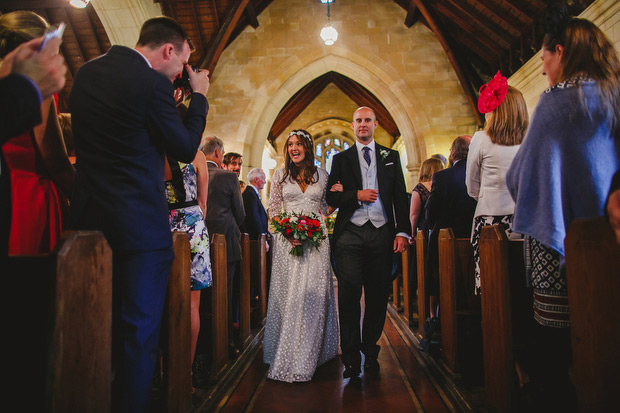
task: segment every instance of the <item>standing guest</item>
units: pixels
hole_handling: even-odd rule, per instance
[[[431,231],[429,238],[429,255],[428,260],[429,274],[428,287],[430,310],[430,318],[426,320],[424,328],[428,344],[432,339],[433,335],[438,328],[439,322],[439,285],[438,262],[438,241],[439,231],[444,228],[452,228],[455,238],[464,238],[470,236],[476,201],[468,195],[465,181],[468,152],[471,139],[470,135],[461,135],[453,141],[449,158],[451,167],[433,174],[431,190],[426,206],[426,212],[427,224]]]
[[[246,187],[246,183],[244,181],[240,180],[239,179],[239,184],[241,193],[243,193],[243,191],[244,191]]]
[[[171,264],[174,257],[164,187],[165,153],[182,162],[193,162],[206,121],[207,105],[206,94],[209,86],[208,71],[194,72],[187,64],[191,51],[191,44],[186,33],[178,23],[166,16],[146,20],[142,27],[136,47],[113,46],[106,54],[83,65],[75,77],[70,98],[70,106],[76,151],[76,186],[71,208],[72,228],[82,230],[101,230],[113,250],[113,361],[116,372],[113,384],[113,411],[145,412],[148,406],[157,353],[161,318]],[[184,122],[177,111],[172,82],[183,69],[187,69],[193,93]]]
[[[418,230],[427,231],[428,227],[426,219],[426,203],[430,194],[432,180],[432,176],[437,172],[443,169],[443,162],[437,158],[429,158],[423,162],[420,171],[419,182],[413,190],[411,199],[409,216],[412,230],[412,236],[410,240],[410,244],[415,244],[415,235]]]
[[[2,143],[2,152],[6,163],[2,169],[3,176],[10,174],[11,200],[11,225],[8,253],[14,255],[33,255],[51,252],[60,237],[63,227],[63,220],[68,210],[68,198],[73,190],[74,171],[67,154],[57,117],[56,108],[52,96],[48,96],[40,104],[41,123],[29,131],[14,136]],[[0,59],[23,43],[43,35],[51,27],[44,19],[35,13],[28,11],[14,11],[0,16]],[[57,47],[53,52],[58,53]]]
[[[242,195],[246,216],[242,225],[242,231],[250,234],[250,239],[255,240],[259,238],[261,234],[268,232],[268,224],[267,215],[260,199],[260,192],[263,188],[266,182],[266,176],[263,170],[259,168],[253,168],[248,174],[247,178],[249,183]]]
[[[198,150],[192,163],[187,164],[176,161],[168,155],[165,173],[166,183],[165,190],[169,211],[169,219],[171,231],[182,231],[187,233],[190,243],[190,254],[191,264],[190,287],[191,291],[190,300],[191,336],[191,360],[193,364],[200,327],[200,306],[201,290],[212,285],[212,277],[209,244],[209,235],[204,220],[207,206],[208,174],[205,156]]]
[[[352,125],[357,141],[351,148],[334,156],[328,187],[327,200],[331,207],[339,208],[333,232],[334,259],[338,286],[338,301],[341,333],[342,361],[345,367],[343,377],[357,377],[361,371],[361,351],[365,356],[364,373],[377,374],[380,368],[378,358],[380,348],[377,344],[384,326],[388,297],[392,282],[392,270],[393,254],[403,252],[408,243],[410,227],[408,216],[408,198],[398,152],[377,144],[373,138],[374,132],[378,125],[374,111],[367,107],[360,107],[354,112]],[[364,290],[365,309],[361,334],[360,328],[362,286]],[[337,184],[342,184],[341,190],[335,191],[330,190]]]
[[[270,365],[267,378],[288,382],[302,382],[311,380],[316,368],[338,354],[338,327],[330,261],[330,245],[325,239],[317,248],[305,247],[302,256],[290,255],[291,246],[301,245],[301,241],[279,234],[274,238],[273,263],[264,338],[264,362]],[[317,213],[323,232],[327,232],[323,216],[327,214],[326,190],[328,177],[326,171],[315,166],[312,138],[308,132],[303,130],[294,130],[289,133],[284,146],[285,165],[274,172],[269,203],[270,218],[274,218],[282,211],[290,213]]]
[[[620,62],[613,45],[598,27],[588,20],[569,16],[565,7],[552,7],[543,19],[545,32],[542,52],[543,72],[548,78],[550,87],[542,94],[532,117],[532,123],[507,175],[507,185],[515,202],[513,231],[526,235],[526,246],[529,250],[530,274],[534,298],[534,315],[539,327],[537,332],[536,355],[540,357],[540,376],[538,381],[549,404],[541,407],[548,409],[553,401],[555,410],[574,411],[574,392],[569,375],[571,356],[568,298],[564,260],[564,241],[567,230],[574,220],[603,216],[605,202],[613,176],[618,167],[618,156],[620,129]]]
[[[498,72],[481,93],[478,102],[479,111],[485,114],[486,126],[484,130],[476,132],[472,138],[467,159],[466,182],[468,194],[477,201],[471,239],[474,253],[475,273],[475,293],[480,294],[480,268],[478,243],[483,225],[499,225],[510,239],[513,233],[511,227],[514,208],[514,203],[506,186],[506,173],[520,146],[528,126],[528,115],[526,105],[521,92],[507,84],[507,79]]]
[[[234,152],[229,152],[224,155],[222,162],[222,168],[229,171],[234,172],[239,178],[241,171],[242,164],[243,162],[242,155],[238,153]]]
[[[228,336],[229,352],[232,357],[237,356],[240,352],[235,340],[233,326],[233,311],[238,305],[238,296],[233,303],[233,282],[236,269],[241,259],[240,234],[240,227],[245,217],[245,213],[237,176],[235,173],[222,169],[222,163],[224,156],[224,144],[217,136],[208,136],[203,139],[200,149],[205,155],[207,161],[209,180],[207,201],[208,207],[205,222],[210,234],[222,234],[226,237],[227,255],[227,282],[228,304]]]

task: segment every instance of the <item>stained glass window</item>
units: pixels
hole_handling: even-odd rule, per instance
[[[317,157],[321,157],[322,153],[322,144],[320,143],[316,145],[315,154]]]
[[[315,165],[320,168],[321,166],[322,165],[320,160],[316,159],[315,158],[314,163]]]
[[[338,138],[334,138],[334,145],[338,147],[342,146],[340,144],[340,140]]]
[[[326,148],[331,145],[331,139],[329,138],[327,139],[326,139],[324,144]]]
[[[346,141],[343,141],[343,148],[346,149],[344,150],[349,149],[350,146],[349,145]]]

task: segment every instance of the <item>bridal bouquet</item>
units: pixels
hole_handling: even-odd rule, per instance
[[[309,214],[301,214],[282,212],[274,217],[272,221],[272,227],[275,233],[279,233],[288,238],[292,238],[301,241],[302,245],[294,246],[289,253],[295,256],[303,256],[303,246],[304,244],[308,244],[318,249],[321,242],[326,236],[320,224],[319,218],[315,213]]]

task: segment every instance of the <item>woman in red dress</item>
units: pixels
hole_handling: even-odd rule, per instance
[[[2,146],[2,151],[9,169],[11,184],[11,229],[9,241],[9,255],[29,255],[47,253],[53,249],[62,232],[63,216],[68,211],[68,200],[73,186],[74,170],[68,158],[57,118],[56,104],[51,97],[41,103],[42,123],[33,129],[6,141]],[[44,19],[32,12],[16,11],[0,16],[0,60],[20,44],[42,35],[51,27]]]

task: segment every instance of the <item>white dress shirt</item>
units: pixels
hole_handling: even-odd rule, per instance
[[[355,144],[358,154],[362,180],[363,189],[374,189],[378,191],[378,184],[375,145],[374,139],[367,145],[363,145],[357,140]],[[378,196],[376,201],[372,203],[364,202],[360,203],[361,207],[356,210],[352,215],[351,222],[358,226],[362,226],[369,221],[377,228],[387,223],[387,217],[380,197]],[[363,147],[367,147],[370,149],[369,153],[371,161],[369,166],[363,156]]]

